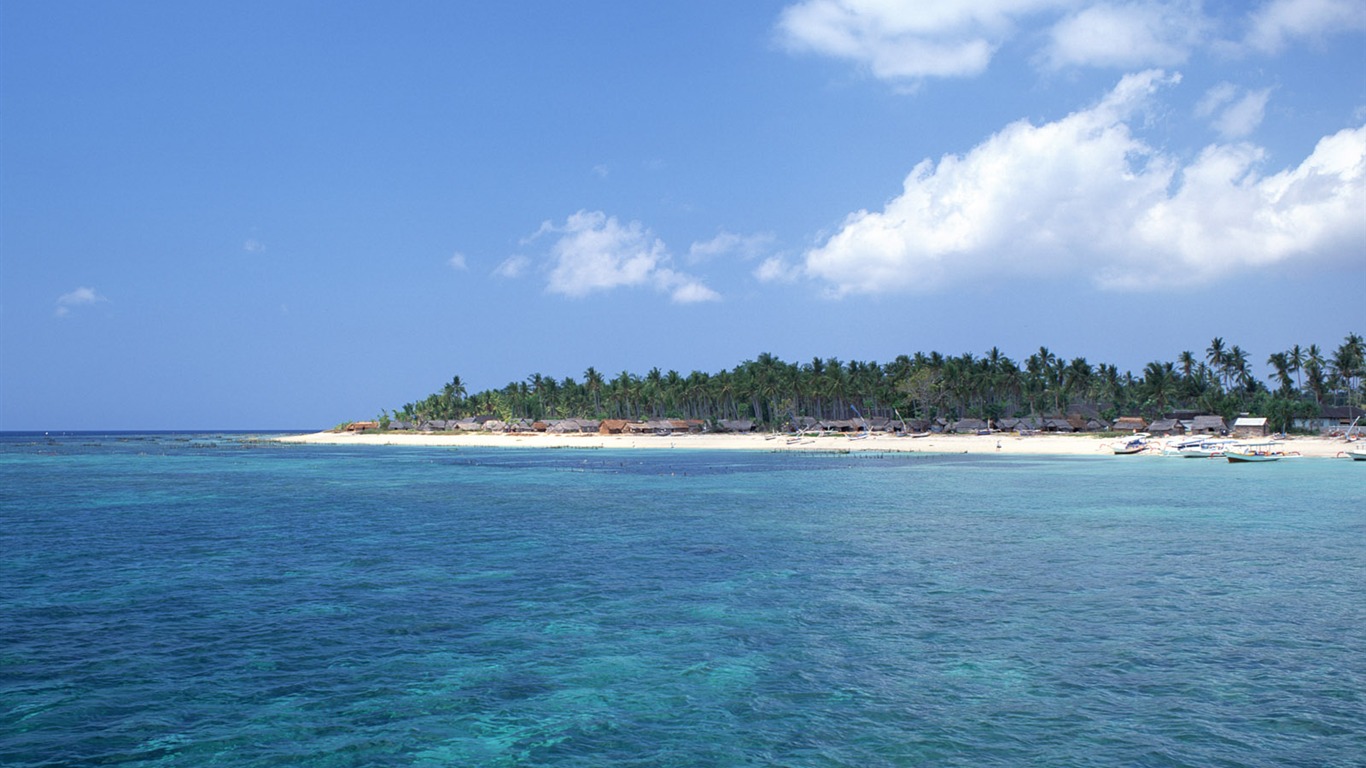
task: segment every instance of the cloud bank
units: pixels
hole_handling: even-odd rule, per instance
[[[925,78],[974,76],[986,71],[999,48],[1018,39],[1026,45],[1037,43],[1034,59],[1051,68],[1083,66],[1131,69],[1180,65],[1203,46],[1216,45],[1229,54],[1276,54],[1292,42],[1366,28],[1366,0],[1274,0],[1253,5],[1232,4],[1224,15],[1212,16],[1200,0],[1141,0],[1086,2],[1079,0],[801,0],[782,10],[777,25],[778,40],[793,53],[812,53],[857,63],[879,79],[896,82],[916,82]]]
[[[919,163],[905,180],[902,192],[879,211],[859,211],[849,215],[835,234],[805,255],[805,273],[828,284],[834,295],[940,290],[982,281],[1083,276],[1102,288],[1139,290],[1204,284],[1242,270],[1296,260],[1350,258],[1366,245],[1366,125],[1325,137],[1300,165],[1265,177],[1258,173],[1266,152],[1248,143],[1214,144],[1186,164],[1149,146],[1134,135],[1129,121],[1141,116],[1159,90],[1178,84],[1180,76],[1153,70],[1127,76],[1096,105],[1045,125],[1014,122],[967,153]]]

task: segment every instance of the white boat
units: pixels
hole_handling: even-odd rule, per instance
[[[1163,455],[1187,458],[1207,458],[1222,457],[1229,448],[1236,446],[1237,441],[1229,439],[1211,439],[1207,437],[1200,437],[1171,441],[1165,444],[1163,450]]]
[[[1279,443],[1269,442],[1260,443],[1243,443],[1230,446],[1224,453],[1225,458],[1231,463],[1246,463],[1275,461],[1298,453],[1288,453],[1281,449]]]
[[[1149,447],[1149,435],[1145,433],[1139,433],[1119,443],[1110,444],[1110,448],[1115,455],[1128,455],[1140,453]]]

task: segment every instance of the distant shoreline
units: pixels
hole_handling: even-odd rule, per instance
[[[623,435],[518,433],[510,434],[467,433],[396,433],[378,432],[350,433],[328,431],[275,437],[275,441],[294,444],[441,447],[488,447],[529,449],[572,448],[597,449],[663,449],[840,452],[882,452],[1056,456],[1113,456],[1111,447],[1121,439],[1071,434],[1022,436],[1012,433],[981,435],[935,434],[920,438],[875,434],[858,440],[845,436],[808,436],[796,441],[785,435],[743,434]],[[1332,458],[1351,446],[1341,439],[1297,436],[1277,441],[1282,450],[1307,457]],[[1157,451],[1138,455],[1160,455]]]

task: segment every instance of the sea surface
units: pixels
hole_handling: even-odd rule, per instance
[[[1366,766],[1366,462],[1303,459],[1253,465],[1142,457],[1035,457],[292,446],[239,435],[10,435],[0,436],[0,766]]]

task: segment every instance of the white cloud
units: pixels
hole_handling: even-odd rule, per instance
[[[1239,139],[1250,135],[1262,122],[1270,94],[1270,89],[1249,91],[1239,97],[1240,88],[1229,83],[1220,83],[1209,90],[1197,105],[1195,112],[1198,117],[1211,118],[1211,125],[1224,139]]]
[[[1034,58],[1050,67],[1093,66],[1128,68],[1181,65],[1203,47],[1226,52],[1276,54],[1291,43],[1366,29],[1366,0],[1266,0],[1247,10],[1253,4],[1212,4],[1198,0],[835,0],[797,0],[782,10],[775,27],[779,41],[792,53],[812,53],[853,62],[883,81],[915,84],[928,77],[972,77],[986,71],[997,51],[1008,43],[1043,46]]]
[[[460,252],[454,252],[447,262],[452,269],[459,271],[464,271],[468,269],[467,260],[464,254]]]
[[[931,76],[968,76],[984,72],[996,48],[1008,36],[1017,18],[1070,5],[1068,0],[884,0],[801,0],[782,11],[777,27],[782,40],[792,51],[816,53],[851,60],[867,67],[876,77],[891,80],[921,78]]]
[[[1366,240],[1366,126],[1327,137],[1301,166],[1263,179],[1256,173],[1265,153],[1247,144],[1214,145],[1186,167],[1133,136],[1128,122],[1143,113],[1159,88],[1177,83],[1180,78],[1150,71],[1126,77],[1095,106],[1038,126],[1022,121],[1007,126],[966,154],[920,163],[906,179],[902,193],[880,211],[851,213],[837,233],[806,255],[806,274],[828,282],[834,295],[935,290],[978,282],[1083,275],[1102,287],[1137,289],[1204,284],[1236,271],[1286,261],[1362,251]]]
[[[525,256],[517,255],[509,257],[499,264],[493,271],[493,275],[499,277],[507,279],[517,279],[523,276],[531,264],[531,260]]]
[[[781,257],[775,256],[765,259],[754,271],[754,276],[761,282],[792,282],[801,277],[802,271],[800,266],[794,266]]]
[[[776,238],[770,233],[764,233],[749,235],[742,235],[723,231],[711,240],[694,243],[690,246],[687,261],[694,264],[725,256],[733,256],[743,259],[755,258],[771,248]]]
[[[1169,66],[1184,63],[1193,47],[1203,36],[1208,25],[1198,7],[1186,2],[1164,3],[1130,2],[1126,3],[1099,3],[1085,7],[1057,23],[1050,32],[1050,42],[1044,54],[1045,60],[1055,67],[1078,65],[1118,67]]]
[[[266,244],[256,239],[252,238],[247,240],[246,240],[243,246],[243,250],[250,253],[260,253],[266,251]]]
[[[674,270],[665,244],[640,223],[634,221],[624,225],[600,211],[581,211],[572,215],[560,227],[546,221],[531,240],[550,234],[559,236],[550,249],[550,265],[547,290],[574,298],[624,287],[648,287],[669,294],[674,302],[685,303],[719,299],[718,295],[696,278]]]
[[[1245,44],[1255,51],[1272,54],[1277,53],[1295,39],[1313,39],[1333,33],[1366,29],[1366,0],[1270,0],[1250,15],[1250,25]]]
[[[95,289],[87,287],[78,287],[72,291],[57,297],[55,313],[57,317],[65,317],[76,307],[91,305],[99,302],[108,301],[103,296],[99,295]]]
[[[867,68],[876,77],[890,81],[914,81],[929,77],[973,76],[985,72],[998,48],[1017,37],[1033,40],[1032,27],[1052,28],[1039,38],[1047,42],[1039,57],[1053,67],[1081,65],[1115,67],[1170,66],[1184,62],[1213,29],[1213,22],[1203,13],[1200,0],[1130,0],[1126,2],[1085,2],[1078,0],[800,0],[781,11],[777,26],[779,37],[791,52],[814,53],[852,61]]]

